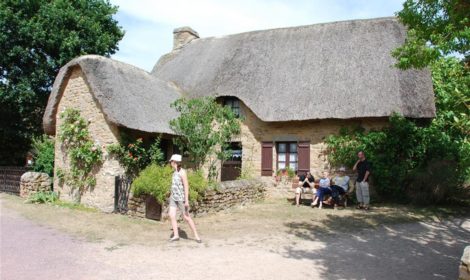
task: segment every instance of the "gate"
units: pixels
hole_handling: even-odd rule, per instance
[[[1,167],[0,168],[0,192],[4,192],[12,194],[19,195],[20,191],[20,182],[21,176],[29,170],[25,167],[7,166],[3,166]]]
[[[124,175],[120,175],[122,176],[116,176],[115,179],[115,184],[114,207],[114,212],[116,213],[120,213],[125,214],[128,210],[128,202],[132,180],[126,176]]]

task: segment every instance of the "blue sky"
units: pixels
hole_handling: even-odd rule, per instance
[[[183,26],[189,26],[198,32],[201,37],[211,37],[256,30],[302,25],[334,21],[392,16],[401,9],[403,0],[326,0],[322,1],[316,0],[240,0],[236,1],[214,0],[174,0],[170,1],[150,0],[111,0],[112,4],[119,6],[119,10],[115,17],[126,32],[125,36],[119,44],[119,50],[112,58],[135,65],[146,70],[150,71],[161,55],[171,51],[173,40],[172,29]]]

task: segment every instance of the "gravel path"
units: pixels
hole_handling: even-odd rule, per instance
[[[287,225],[288,230],[264,235],[252,235],[236,238],[209,240],[200,245],[188,239],[175,244],[165,244],[154,246],[116,244],[110,241],[91,242],[36,223],[23,217],[15,211],[0,205],[1,230],[0,279],[213,279],[456,279],[458,275],[458,263],[464,247],[470,243],[470,219],[424,223],[420,222],[383,226],[376,229],[357,231],[351,234],[343,233],[317,234],[306,223],[291,223]]]

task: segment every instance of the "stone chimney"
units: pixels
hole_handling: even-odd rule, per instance
[[[173,50],[179,49],[191,41],[199,38],[199,34],[191,28],[186,26],[174,29],[173,33],[174,35],[174,39]]]

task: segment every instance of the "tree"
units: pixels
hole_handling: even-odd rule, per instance
[[[177,135],[182,136],[174,139],[175,144],[181,148],[199,170],[208,160],[209,164],[209,179],[214,179],[216,175],[216,166],[217,160],[226,160],[228,156],[227,149],[229,143],[232,137],[240,132],[240,125],[239,121],[233,112],[229,107],[221,106],[212,97],[206,97],[195,99],[179,99],[171,105],[180,113],[180,116],[170,121],[170,125]]]
[[[117,7],[113,6],[106,0],[0,0],[0,47],[2,51],[0,58],[0,164],[17,164],[23,161],[24,155],[30,146],[32,138],[42,132],[41,122],[48,96],[55,78],[61,66],[77,56],[88,54],[96,54],[108,56],[118,50],[117,44],[125,34],[112,17],[117,11]]]
[[[397,13],[399,20],[408,27],[407,39],[404,44],[393,51],[392,55],[398,60],[396,66],[402,69],[430,67],[432,73],[433,85],[436,99],[436,117],[432,122],[430,126],[443,133],[459,146],[459,164],[463,167],[465,180],[470,184],[470,77],[469,73],[470,51],[470,2],[463,0],[406,0],[401,11]]]
[[[406,69],[413,67],[418,68],[423,68],[442,57],[453,54],[461,55],[468,61],[470,53],[470,2],[466,0],[406,0],[403,5],[403,9],[397,13],[399,20],[408,27],[406,43],[393,51],[393,56],[398,60],[397,65],[399,68]]]

